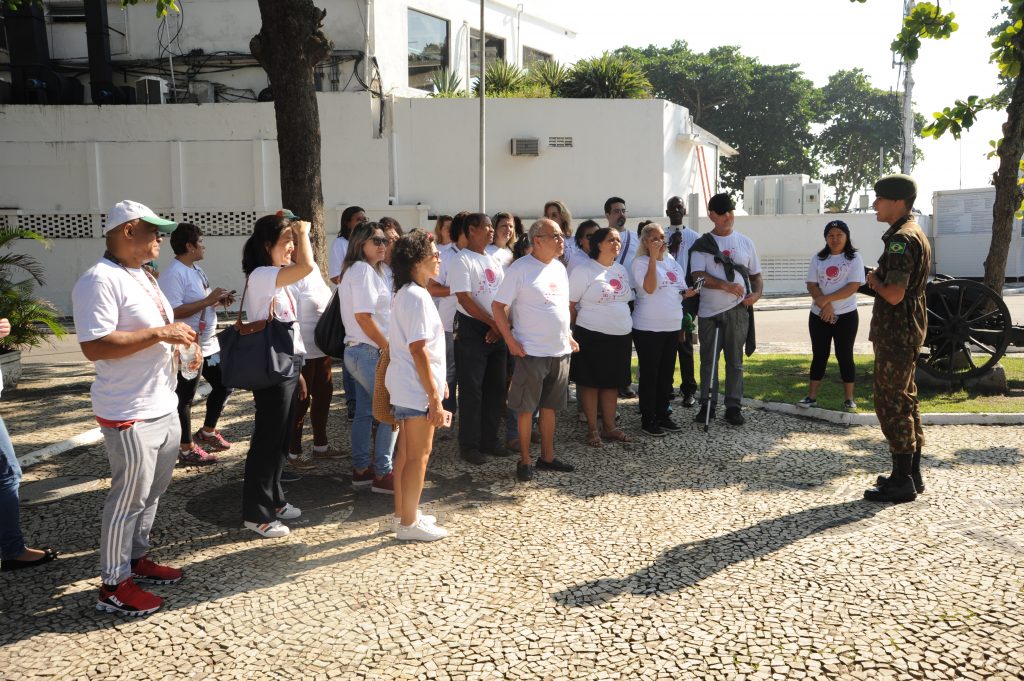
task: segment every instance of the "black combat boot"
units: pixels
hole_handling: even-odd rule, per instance
[[[900,503],[914,501],[917,495],[914,482],[911,476],[912,462],[913,455],[907,454],[905,455],[893,455],[895,467],[894,473],[887,478],[884,484],[875,487],[864,492],[864,499],[870,501]]]
[[[926,490],[921,472],[921,460],[922,456],[921,451],[916,451],[912,457],[911,470],[911,475],[917,494],[921,494]],[[880,487],[886,484],[888,480],[896,471],[896,455],[893,455],[893,472],[888,476],[881,475],[876,478],[876,486]]]

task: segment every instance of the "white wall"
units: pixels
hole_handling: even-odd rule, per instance
[[[560,198],[576,216],[603,216],[603,201],[612,195],[625,198],[631,215],[663,215],[665,197],[674,193],[687,194],[693,190],[690,158],[695,147],[679,142],[665,118],[673,123],[685,117],[687,110],[661,100],[496,99],[487,101],[487,211],[507,210],[529,218],[540,214],[546,201]],[[429,202],[436,211],[452,213],[462,209],[475,209],[478,201],[479,105],[475,100],[441,99],[398,99],[395,110],[398,164],[397,195],[403,203]],[[540,140],[540,156],[532,157],[510,155],[510,140],[515,137],[534,137]],[[551,136],[573,137],[573,148],[550,148],[546,143]]]

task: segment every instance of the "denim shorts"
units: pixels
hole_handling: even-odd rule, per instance
[[[392,405],[395,420],[398,421],[410,418],[423,417],[427,417],[427,411],[396,405]]]

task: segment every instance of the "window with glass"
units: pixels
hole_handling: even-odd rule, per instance
[[[438,70],[449,68],[449,56],[450,28],[447,20],[412,9],[408,9],[408,71],[409,87],[433,91],[433,73]]]
[[[488,65],[496,61],[505,59],[505,39],[491,34],[485,34],[485,58]],[[471,29],[470,38],[470,73],[471,79],[475,79],[479,77],[480,73],[480,32],[475,29]]]
[[[553,61],[553,55],[541,51],[524,45],[523,50],[523,56],[522,61],[523,67],[528,69],[532,64],[543,61]]]

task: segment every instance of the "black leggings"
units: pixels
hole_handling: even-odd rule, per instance
[[[825,322],[816,314],[810,312],[808,324],[813,355],[810,371],[810,381],[822,381],[834,340],[836,358],[839,365],[841,378],[844,383],[854,383],[856,371],[853,356],[853,350],[859,324],[858,313],[856,309],[850,312],[838,315],[835,324]]]
[[[225,387],[222,383],[220,365],[209,365],[207,357],[203,363],[201,374],[207,381],[212,389],[206,401],[206,414],[203,425],[208,428],[215,428],[232,389]],[[191,404],[197,390],[199,379],[198,375],[191,380],[185,379],[178,373],[176,391],[178,398],[178,415],[181,426],[181,444],[188,444],[192,442],[193,431],[191,431]]]

